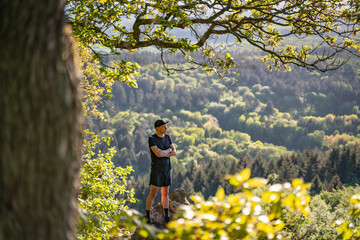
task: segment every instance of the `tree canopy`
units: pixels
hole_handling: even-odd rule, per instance
[[[129,1],[115,0],[68,0],[66,12],[68,20],[72,25],[76,36],[85,44],[89,46],[96,44],[109,48],[112,55],[123,49],[133,51],[152,46],[158,48],[162,53],[162,57],[165,66],[166,53],[182,52],[189,62],[198,64],[210,72],[220,73],[234,65],[232,57],[228,54],[219,54],[219,51],[233,44],[249,44],[264,51],[267,55],[262,58],[270,69],[275,68],[285,70],[290,70],[289,64],[294,64],[312,70],[324,71],[334,69],[342,65],[346,58],[339,58],[344,51],[359,56],[359,14],[360,2],[353,0],[263,0],[259,1],[249,0],[215,0],[211,1],[177,0],[133,0]],[[306,40],[302,46],[293,46],[288,44],[290,36]],[[203,54],[203,59],[199,61],[191,56],[192,52],[201,50]],[[169,71],[174,69],[167,65]]]

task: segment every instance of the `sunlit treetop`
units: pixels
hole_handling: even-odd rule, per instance
[[[343,64],[347,56],[359,56],[360,44],[358,36],[360,29],[360,4],[358,0],[233,0],[225,1],[163,0],[69,0],[67,4],[66,13],[68,20],[73,26],[74,34],[86,45],[92,47],[95,43],[109,48],[113,54],[120,50],[128,50],[133,51],[151,46],[158,48],[163,53],[174,53],[180,51],[189,62],[200,64],[205,70],[221,72],[234,65],[233,60],[229,54],[224,54],[219,58],[218,50],[225,48],[231,44],[246,46],[250,45],[261,50],[267,54],[263,59],[270,69],[289,70],[292,64],[312,70],[325,71],[335,69]],[[195,51],[202,51],[205,60],[200,63],[195,61],[189,54]],[[287,41],[291,36],[302,40],[303,46],[291,46]],[[218,44],[214,44],[218,37],[229,40],[223,42],[217,39]]]

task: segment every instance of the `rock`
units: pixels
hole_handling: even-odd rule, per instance
[[[186,198],[186,193],[184,189],[178,188],[177,188],[170,194],[169,199],[169,211],[170,217],[173,217],[178,208],[182,205],[189,205],[189,203],[187,199]],[[162,204],[161,203],[157,203],[154,207],[152,207],[150,212],[151,214],[151,220],[154,225],[159,228],[165,228],[166,223],[165,225],[164,218],[165,216]]]
[[[189,203],[187,199],[186,198],[186,193],[184,189],[179,188],[177,189],[176,189],[170,194],[169,199],[169,213],[171,217],[173,217],[177,209],[182,205],[189,205]],[[160,228],[165,228],[166,226],[165,222],[164,221],[164,211],[161,203],[157,203],[154,207],[151,208],[150,213],[150,217],[152,222],[155,227]],[[138,234],[139,230],[140,229],[136,229],[135,233],[132,235],[131,239],[133,240],[144,239]],[[151,239],[150,237],[146,239]]]
[[[189,205],[189,203],[187,199],[186,198],[186,193],[184,189],[180,188],[177,189],[176,189],[170,194],[169,198],[170,200],[178,203],[182,205]]]

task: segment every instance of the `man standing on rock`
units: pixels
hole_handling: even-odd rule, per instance
[[[146,202],[146,214],[147,222],[151,224],[150,215],[150,210],[153,204],[154,199],[157,193],[159,188],[161,188],[161,202],[164,209],[165,215],[165,223],[170,222],[169,207],[169,190],[171,183],[171,168],[170,157],[176,155],[176,151],[175,147],[172,142],[170,136],[166,134],[168,121],[161,120],[157,120],[154,124],[156,130],[156,134],[152,135],[148,140],[151,156],[151,163],[150,186],[150,192]]]

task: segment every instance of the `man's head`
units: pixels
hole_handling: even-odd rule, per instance
[[[155,128],[159,127],[168,123],[170,121],[165,121],[161,119],[157,120],[156,120],[154,124],[154,126]]]
[[[167,128],[166,124],[170,121],[165,121],[160,119],[160,120],[155,121],[154,126],[158,134],[162,135],[166,133],[167,129]]]

